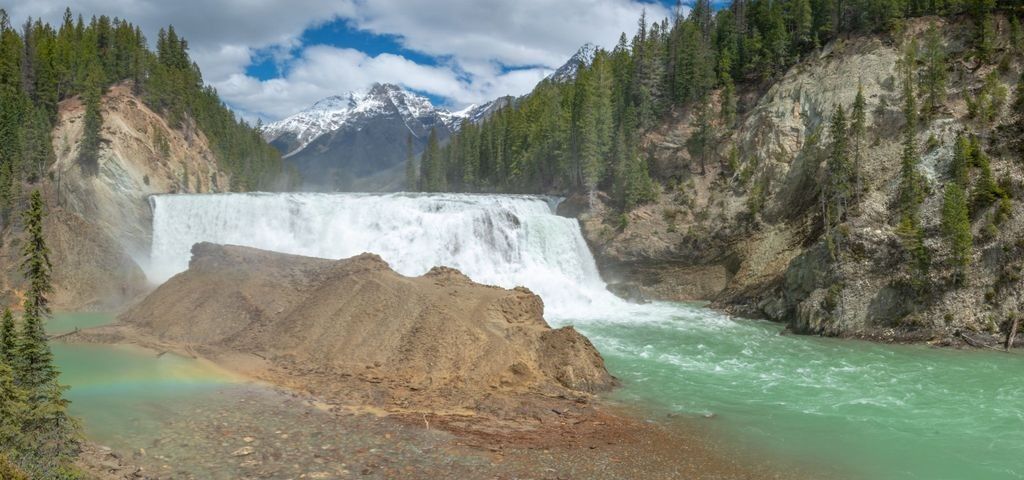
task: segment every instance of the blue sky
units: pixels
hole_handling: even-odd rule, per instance
[[[457,0],[127,0],[75,0],[73,8],[84,15],[105,14],[129,19],[140,25],[149,38],[155,38],[157,29],[170,23],[189,40],[191,53],[203,71],[205,81],[218,89],[223,99],[240,115],[249,119],[277,120],[298,111],[327,96],[365,88],[376,81],[395,83],[428,96],[435,103],[455,109],[501,96],[524,94],[587,41],[611,48],[622,31],[633,32],[642,9],[653,18],[667,16],[676,2],[644,0],[525,0],[505,1]],[[58,24],[67,0],[17,0],[9,10],[17,24],[30,15]]]

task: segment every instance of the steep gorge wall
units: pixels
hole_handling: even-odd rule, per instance
[[[219,169],[204,135],[188,122],[181,128],[172,127],[134,95],[129,84],[119,84],[111,88],[102,99],[101,113],[103,120],[98,168],[92,171],[83,168],[78,159],[80,142],[83,133],[85,106],[78,97],[62,101],[52,138],[56,160],[49,168],[41,187],[46,199],[48,214],[45,230],[50,247],[55,291],[52,300],[57,310],[113,309],[149,289],[143,270],[149,254],[152,216],[148,198],[152,194],[181,192],[200,193],[219,191],[229,186],[229,176]],[[0,283],[6,303],[15,304],[24,288],[19,269],[21,227],[19,219],[15,217],[4,233],[0,254],[6,260],[0,263]]]
[[[658,202],[621,216],[599,202],[581,215],[582,225],[607,278],[622,293],[649,299],[711,300],[730,310],[786,322],[795,331],[830,335],[910,338],[950,337],[960,331],[997,333],[1019,308],[1019,281],[1007,282],[1005,262],[1014,262],[1024,209],[1013,199],[1013,214],[993,239],[983,236],[985,211],[974,222],[975,246],[968,288],[950,288],[949,252],[939,228],[942,194],[957,132],[980,133],[995,175],[1019,193],[1022,174],[1014,156],[992,128],[969,118],[963,92],[975,92],[995,66],[976,65],[967,52],[970,29],[959,20],[921,19],[910,22],[905,36],[897,40],[878,37],[842,38],[796,66],[762,93],[748,91],[742,115],[734,128],[718,127],[722,135],[705,176],[684,146],[691,135],[690,112],[683,112],[646,138],[652,173],[666,185]],[[907,258],[896,231],[894,203],[898,194],[903,117],[898,68],[905,42],[920,37],[933,21],[940,26],[950,58],[948,98],[935,119],[918,129],[917,142],[921,155],[920,172],[928,184],[928,196],[920,211],[932,257],[931,292],[924,300],[907,289]],[[868,110],[860,203],[844,226],[848,242],[837,261],[833,261],[823,240],[820,199],[829,135],[827,125],[836,106],[851,108],[859,85],[863,86]],[[1007,70],[995,73],[1012,98],[1021,62],[1009,52],[1007,20],[1000,18],[997,57],[1007,56]],[[996,126],[1013,120],[1007,105],[997,114]]]

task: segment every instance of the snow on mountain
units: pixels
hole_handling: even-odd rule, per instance
[[[286,157],[296,154],[325,134],[349,127],[358,128],[376,118],[398,113],[411,131],[420,131],[414,125],[443,123],[449,130],[454,131],[468,115],[460,111],[454,113],[442,108],[434,107],[429,99],[406,90],[396,85],[375,83],[370,89],[324,98],[308,108],[282,120],[268,124],[263,128],[263,134],[269,143],[290,134]]]
[[[580,64],[587,65],[591,64],[598,50],[597,46],[591,43],[586,43],[578,49],[578,51],[564,64],[547,78],[555,82],[560,83],[574,80],[578,71]]]

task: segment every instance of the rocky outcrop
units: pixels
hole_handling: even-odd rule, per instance
[[[510,290],[476,284],[455,270],[439,267],[416,279],[400,276],[376,255],[364,254],[350,259],[335,261],[267,252],[249,248],[198,243],[188,270],[168,281],[120,318],[122,322],[169,344],[182,345],[212,358],[243,353],[266,359],[279,374],[265,373],[264,378],[352,403],[422,409],[506,409],[522,396],[577,396],[608,389],[614,382],[591,343],[570,327],[552,330],[543,319],[543,300],[524,288]]]
[[[181,127],[169,125],[164,118],[150,109],[132,93],[130,85],[120,84],[111,88],[103,98],[102,105],[103,125],[101,131],[102,143],[97,171],[87,171],[78,163],[78,151],[83,130],[85,109],[78,97],[61,102],[53,136],[53,146],[57,159],[48,172],[57,192],[59,206],[83,218],[118,241],[129,255],[139,259],[147,257],[151,238],[151,213],[148,201],[149,195],[163,193],[198,193],[227,191],[230,178],[218,169],[216,160],[204,135],[187,120]]]
[[[608,207],[599,195],[591,208],[577,208],[584,232],[613,288],[634,297],[676,300],[709,300],[730,311],[775,319],[802,333],[894,339],[938,339],[1001,332],[1021,305],[1019,274],[1008,273],[1019,265],[1017,239],[1024,233],[1024,208],[1016,199],[1011,202],[1012,217],[995,232],[987,226],[990,210],[974,214],[975,250],[967,288],[952,288],[947,246],[941,235],[940,209],[955,137],[959,130],[979,134],[1002,186],[1017,198],[1024,182],[998,126],[1014,120],[1004,103],[993,125],[982,125],[970,118],[962,92],[976,93],[990,73],[1012,97],[1021,64],[1008,51],[1008,38],[1000,38],[996,45],[1007,58],[1004,71],[985,65],[976,68],[965,45],[970,28],[966,21],[926,18],[910,20],[903,38],[861,37],[840,39],[794,67],[767,88],[741,92],[741,116],[734,127],[717,126],[722,135],[704,173],[685,147],[692,133],[692,112],[684,111],[645,138],[652,173],[665,186],[658,201],[623,215]],[[928,293],[910,288],[909,260],[896,230],[893,206],[899,189],[900,132],[904,123],[897,70],[905,45],[934,23],[939,26],[949,52],[950,78],[946,105],[916,134],[921,155],[920,173],[929,185],[921,216],[932,261]],[[827,123],[837,105],[850,109],[860,85],[867,102],[867,128],[858,203],[842,230],[844,244],[834,256],[826,243],[821,215],[821,186],[827,178],[824,165],[830,141]],[[1005,19],[1000,19],[1000,32],[1009,32]],[[566,208],[583,202],[569,200]]]
[[[231,179],[221,171],[204,135],[187,120],[180,126],[172,126],[134,95],[129,83],[111,87],[102,100],[102,139],[98,167],[92,171],[84,169],[78,161],[78,150],[83,131],[85,107],[77,96],[61,102],[52,138],[56,160],[50,167],[41,185],[31,186],[43,190],[47,208],[47,218],[44,230],[51,251],[54,291],[51,299],[56,310],[109,310],[117,308],[150,288],[142,269],[149,254],[152,218],[148,198],[151,194],[182,192],[213,192],[228,188]],[[5,304],[17,304],[25,284],[19,270],[21,227],[19,218],[15,214],[3,231],[0,256],[8,260],[0,262],[0,287]]]

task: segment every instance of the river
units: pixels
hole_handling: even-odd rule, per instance
[[[660,303],[645,305],[628,304],[607,292],[575,220],[554,216],[555,198],[525,196],[317,194],[223,194],[154,196],[153,249],[146,273],[157,283],[186,268],[192,243],[199,241],[236,244],[327,258],[343,258],[367,251],[379,254],[403,275],[420,275],[436,264],[458,268],[476,281],[506,286],[525,285],[545,299],[546,317],[554,326],[573,325],[592,340],[624,387],[610,395],[613,400],[641,406],[654,415],[687,415],[736,448],[843,472],[845,477],[857,479],[1024,479],[1024,360],[1018,355],[989,352],[957,351],[785,335],[778,324],[732,318],[697,305]],[[107,442],[125,428],[154,428],[146,419],[160,419],[159,406],[183,401],[233,381],[227,374],[186,359],[140,359],[137,352],[111,347],[55,345],[55,353],[69,385],[73,412],[85,418],[87,433]],[[78,315],[63,317],[67,322],[103,322]],[[131,426],[115,421],[131,410]]]

